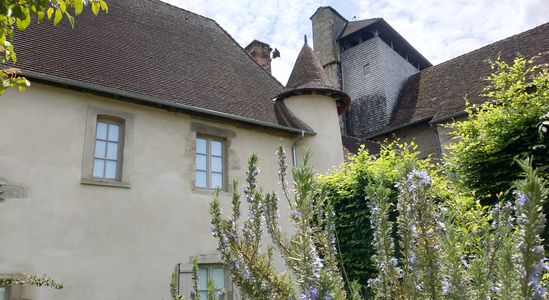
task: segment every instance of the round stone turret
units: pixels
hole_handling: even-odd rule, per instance
[[[307,149],[312,152],[311,164],[316,166],[317,171],[324,172],[339,165],[343,160],[343,150],[339,122],[339,116],[347,110],[351,101],[349,95],[334,87],[328,79],[313,50],[308,44],[305,36],[305,43],[299,54],[285,89],[286,90],[275,98],[279,105],[283,105],[317,134],[305,136],[296,142],[299,158]]]

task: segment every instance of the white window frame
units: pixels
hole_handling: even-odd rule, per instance
[[[212,185],[212,173],[221,175],[221,186],[219,186],[219,189],[225,191],[227,186],[226,173],[226,140],[223,138],[210,136],[206,135],[199,134],[196,136],[195,147],[199,140],[206,140],[206,153],[199,153],[197,147],[195,150],[195,188],[204,189],[214,189],[218,188]],[[221,159],[221,172],[212,171],[211,161],[212,157],[219,158]],[[211,147],[211,142],[217,142],[221,143],[221,156],[212,154]],[[206,172],[206,186],[199,186],[196,177],[199,172]],[[198,169],[197,162],[199,155],[206,155],[206,169]]]

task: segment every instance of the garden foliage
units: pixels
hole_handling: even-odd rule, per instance
[[[375,234],[370,227],[370,211],[368,199],[375,195],[369,195],[368,190],[375,186],[378,191],[382,188],[383,198],[388,200],[387,206],[396,206],[398,193],[395,183],[406,177],[407,173],[415,168],[429,170],[430,175],[435,178],[435,185],[440,197],[445,197],[446,191],[444,180],[435,171],[434,165],[428,160],[419,160],[419,153],[415,144],[399,144],[396,142],[382,146],[379,156],[370,155],[365,149],[360,149],[359,152],[337,170],[319,177],[320,188],[327,200],[334,208],[337,239],[339,247],[342,251],[339,255],[344,269],[350,280],[357,280],[361,285],[366,286],[367,282],[376,273],[372,260],[375,250],[372,246]],[[393,232],[393,227],[383,229]],[[392,220],[397,216],[393,214]]]
[[[374,187],[371,195],[381,195],[371,199],[372,227],[376,233],[374,262],[377,270],[377,276],[369,282],[376,299],[544,299],[548,297],[547,290],[542,284],[542,276],[549,268],[543,249],[540,234],[545,226],[545,216],[542,211],[542,205],[548,196],[547,183],[532,167],[530,160],[517,162],[524,172],[524,178],[515,183],[514,200],[498,203],[487,215],[491,222],[484,222],[474,231],[464,230],[452,207],[436,201],[431,193],[432,179],[427,173],[414,170],[404,179],[397,183],[399,194],[396,223],[398,230],[396,237],[381,228],[390,227],[388,202],[383,193],[384,188]],[[393,246],[395,238],[401,243],[399,251]],[[474,240],[474,248],[469,242]]]
[[[305,157],[303,165],[293,169],[294,186],[291,192],[287,182],[286,156],[281,146],[277,152],[279,164],[279,180],[283,194],[283,199],[291,211],[289,218],[294,229],[292,234],[283,232],[279,224],[279,196],[275,193],[264,194],[257,187],[256,177],[258,173],[257,156],[252,155],[249,161],[244,197],[248,207],[248,215],[244,221],[240,221],[240,195],[235,181],[231,217],[223,218],[218,197],[211,203],[212,231],[218,242],[218,249],[225,264],[228,268],[234,283],[246,299],[344,299],[348,297],[336,258],[334,227],[334,214],[330,205],[316,193],[317,184],[313,170],[307,163],[309,156]],[[287,267],[286,271],[279,273],[273,264],[273,258],[275,249],[281,254]],[[272,239],[272,246],[263,247],[261,240],[265,230]],[[356,298],[356,295],[349,295],[349,298]]]
[[[493,73],[487,78],[489,85],[485,88],[483,96],[488,100],[479,105],[467,104],[468,120],[456,122],[450,124],[453,141],[449,148],[451,154],[448,159],[457,179],[480,197],[485,197],[495,202],[497,193],[508,190],[521,172],[519,165],[513,161],[515,157],[525,158],[531,156],[535,158],[533,164],[544,178],[549,179],[549,154],[549,135],[543,134],[549,124],[549,68],[547,64],[536,65],[534,60],[527,60],[518,56],[511,65],[499,60],[492,64]]]

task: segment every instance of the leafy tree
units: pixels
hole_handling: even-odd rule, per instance
[[[513,181],[518,178],[521,170],[518,164],[513,161],[515,157],[534,157],[533,166],[538,167],[542,177],[548,178],[549,174],[547,167],[549,163],[549,136],[541,133],[547,130],[547,114],[549,110],[549,68],[548,64],[536,65],[534,60],[527,60],[518,56],[511,65],[499,60],[492,64],[493,73],[487,79],[489,83],[483,95],[489,100],[480,105],[468,104],[466,110],[469,116],[468,120],[450,124],[454,142],[448,147],[451,152],[449,161],[457,179],[467,187],[475,191],[477,195],[493,203],[498,193],[509,189]]]
[[[533,157],[533,165],[544,179],[549,179],[549,136],[546,132],[549,125],[549,66],[545,64],[536,64],[534,60],[517,57],[511,65],[499,60],[492,64],[493,74],[486,78],[490,84],[486,87],[484,96],[490,100],[478,106],[468,104],[466,110],[469,116],[468,120],[450,124],[454,141],[449,147],[450,152],[449,165],[454,174],[456,180],[466,188],[474,191],[484,204],[493,204],[497,199],[498,193],[508,191],[514,181],[520,177],[521,169],[514,159],[519,158]],[[549,227],[546,227],[542,237],[546,242],[545,247],[549,252]],[[544,212],[549,212],[549,203],[545,203]],[[508,192],[506,197],[510,199]]]
[[[54,26],[58,25],[65,17],[74,27],[74,16],[81,13],[86,5],[90,5],[92,12],[96,15],[101,11],[108,12],[108,4],[103,0],[0,0],[0,52],[2,52],[2,65],[12,61],[14,65],[17,61],[17,57],[12,42],[15,30],[24,31],[30,24],[34,17],[39,23],[47,19],[52,21]],[[22,91],[31,84],[29,81],[23,77],[19,76],[19,70],[15,68],[10,68],[6,69],[0,69],[0,77],[2,80],[0,87],[0,95],[8,88],[18,87]]]

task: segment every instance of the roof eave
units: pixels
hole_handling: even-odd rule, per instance
[[[235,115],[211,110],[178,103],[170,102],[145,95],[121,90],[84,82],[49,75],[31,71],[21,70],[22,76],[37,80],[43,83],[70,88],[110,97],[115,99],[148,106],[159,107],[170,110],[174,110],[198,115],[202,115],[220,119],[235,121],[263,127],[271,129],[289,132],[299,134],[316,135],[316,132],[295,128],[285,126],[268,122]]]
[[[297,88],[283,92],[276,97],[276,100],[282,100],[291,96],[297,95],[318,94],[323,95],[334,98],[339,104],[337,108],[338,110],[338,115],[341,115],[347,111],[351,103],[351,99],[349,95],[341,91],[336,89],[326,88],[309,88],[306,87],[302,88]]]
[[[364,138],[365,139],[370,139],[374,138],[391,133],[400,129],[418,124],[424,122],[429,122],[434,117],[430,116],[419,119],[393,127],[377,132],[374,133]]]

